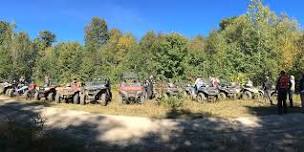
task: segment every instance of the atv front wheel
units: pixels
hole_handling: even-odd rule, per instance
[[[221,100],[226,100],[226,94],[222,92],[221,91],[218,95],[218,100],[223,101]]]
[[[252,93],[248,91],[245,91],[242,95],[242,99],[247,100],[252,99]]]
[[[52,101],[54,101],[54,93],[52,92],[50,92],[47,97],[47,100],[51,102]]]
[[[76,93],[73,97],[73,104],[79,104],[79,99],[80,101],[79,97],[79,93]]]
[[[8,91],[8,95],[9,97],[13,97],[14,95],[14,90],[13,89],[9,89]]]
[[[100,99],[98,102],[102,105],[105,106],[107,105],[107,97],[106,93],[102,93],[104,94],[101,94]]]
[[[205,94],[203,93],[199,93],[197,96],[197,101],[200,103],[204,103],[207,99]]]

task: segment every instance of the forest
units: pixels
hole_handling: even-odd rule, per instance
[[[266,76],[270,76],[274,81],[281,70],[285,70],[294,75],[299,79],[304,71],[304,37],[303,30],[296,20],[285,14],[277,14],[259,0],[252,0],[248,6],[247,12],[241,15],[222,19],[217,27],[206,36],[199,35],[190,38],[178,33],[159,33],[152,31],[148,32],[139,40],[130,33],[125,33],[115,28],[110,29],[104,19],[95,16],[84,28],[84,42],[56,42],[56,35],[50,31],[46,30],[39,32],[38,37],[32,38],[25,32],[16,32],[16,25],[6,21],[0,21],[0,78],[6,80],[19,79],[20,76],[25,76],[27,80],[41,83],[46,75],[58,83],[65,83],[75,79],[85,81],[102,76],[109,77],[112,82],[118,82],[121,74],[125,72],[135,72],[143,79],[151,75],[155,76],[158,80],[171,81],[193,81],[198,77],[208,78],[210,76],[215,76],[225,80],[242,82],[250,79],[257,84],[261,83]]]

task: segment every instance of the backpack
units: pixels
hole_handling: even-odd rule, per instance
[[[284,75],[280,77],[278,84],[278,88],[281,89],[288,89],[289,87],[289,83],[290,81],[289,76],[285,75]]]

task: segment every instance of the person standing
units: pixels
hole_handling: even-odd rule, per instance
[[[276,89],[278,92],[278,112],[279,114],[286,113],[287,113],[287,104],[286,102],[287,98],[287,94],[290,87],[290,80],[288,75],[285,71],[281,71],[280,73],[280,77],[279,77],[277,82]]]
[[[300,81],[299,87],[300,91],[301,103],[302,111],[304,114],[304,74],[303,72],[302,77]]]
[[[263,89],[265,93],[266,97],[269,101],[272,106],[273,104],[273,100],[272,102],[271,96],[272,82],[271,82],[269,77],[267,76],[265,81],[263,83]]]
[[[288,93],[288,95],[291,109],[293,106],[293,95],[295,92],[295,78],[292,74],[290,77],[290,87]]]
[[[50,79],[48,75],[45,75],[44,83],[44,87],[49,87],[50,85]]]

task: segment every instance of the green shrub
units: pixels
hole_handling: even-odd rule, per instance
[[[169,107],[173,109],[177,109],[181,107],[183,103],[183,101],[180,97],[172,96],[166,96],[168,97],[163,97],[160,101],[161,105],[163,105]]]

